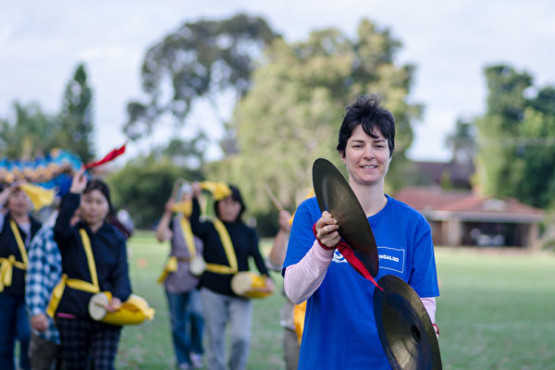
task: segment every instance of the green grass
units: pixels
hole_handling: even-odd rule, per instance
[[[538,369],[555,368],[555,255],[485,253],[474,250],[437,248],[436,255],[441,296],[438,300],[437,320],[442,334],[439,340],[444,369]],[[169,245],[156,243],[152,233],[138,233],[131,238],[129,244],[131,277],[135,293],[145,297],[156,310],[155,320],[138,326],[129,326],[124,329],[117,360],[117,367],[123,369],[168,369],[173,367],[174,357],[171,342],[166,302],[162,286],[155,284],[169,249]],[[248,369],[284,369],[282,350],[282,330],[279,324],[279,312],[284,298],[280,295],[282,279],[275,273],[276,293],[269,298],[254,300],[254,311],[251,346]],[[263,252],[267,253],[270,246],[269,241],[262,244]]]

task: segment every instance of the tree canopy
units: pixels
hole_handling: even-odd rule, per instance
[[[197,100],[204,98],[210,102],[216,115],[220,115],[219,110],[221,103],[217,97],[226,93],[232,95],[234,101],[242,96],[249,90],[251,83],[251,75],[255,67],[255,61],[263,49],[273,41],[277,36],[263,18],[238,14],[228,19],[220,20],[202,20],[184,23],[181,27],[150,47],[144,58],[141,74],[143,91],[145,95],[144,101],[136,100],[130,101],[127,106],[128,120],[124,127],[125,134],[133,140],[151,132],[156,123],[171,121],[179,125],[183,123]]]
[[[62,104],[62,109],[59,116],[60,122],[60,129],[57,135],[57,145],[63,148],[71,151],[78,155],[85,163],[93,159],[95,154],[92,136],[94,129],[92,111],[93,95],[91,87],[89,86],[84,64],[79,64],[75,71],[72,79],[67,83],[64,94]]]
[[[43,155],[52,149],[58,147],[75,153],[85,162],[94,158],[94,154],[92,136],[93,132],[92,109],[93,94],[88,82],[84,64],[80,64],[76,69],[73,76],[67,84],[63,98],[61,112],[56,114],[44,112],[38,103],[23,104],[18,102],[13,103],[14,115],[14,120],[0,119],[0,155],[10,159],[17,159],[30,160]]]
[[[396,150],[389,177],[391,185],[395,185],[398,171],[404,162],[405,154],[413,139],[411,124],[420,114],[421,106],[410,103],[408,97],[413,79],[414,67],[410,65],[396,65],[395,57],[402,44],[393,37],[388,29],[381,29],[369,20],[362,20],[358,26],[356,36],[350,37],[345,33],[333,28],[318,30],[311,33],[307,40],[293,43],[278,39],[266,50],[262,64],[254,73],[252,87],[239,103],[234,113],[232,124],[237,132],[239,150],[238,154],[208,168],[208,175],[224,179],[237,184],[247,196],[248,201],[255,212],[266,212],[273,207],[264,189],[264,184],[271,188],[283,205],[292,210],[311,188],[311,170],[313,161],[318,157],[326,157],[342,167],[340,159],[335,149],[338,131],[346,105],[351,104],[359,94],[376,93],[382,95],[384,104],[395,116],[397,129]]]
[[[484,68],[488,89],[487,110],[484,115],[476,119],[478,145],[477,168],[479,183],[484,193],[496,196],[513,196],[528,204],[542,208],[555,207],[555,87],[551,86],[539,87],[534,85],[533,77],[527,72],[520,72],[507,65],[495,65]]]
[[[0,156],[6,158],[13,160],[17,159],[30,160],[43,155],[55,146],[56,142],[56,134],[59,130],[59,121],[56,116],[44,112],[38,103],[30,103],[25,105],[18,102],[13,103],[14,116],[13,122],[8,119],[0,119]]]

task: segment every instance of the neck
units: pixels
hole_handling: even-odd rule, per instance
[[[384,208],[387,202],[387,198],[384,194],[384,187],[382,183],[371,186],[363,186],[356,184],[350,184],[353,191],[362,207],[364,212],[367,217],[372,216],[376,214]]]
[[[99,222],[101,223],[91,224],[89,224],[89,227],[93,233],[97,233],[95,232],[98,231],[98,229],[102,226],[103,222]]]
[[[29,215],[26,213],[20,214],[12,213],[11,216],[14,220],[15,222],[19,224],[22,223],[28,223],[29,221]]]

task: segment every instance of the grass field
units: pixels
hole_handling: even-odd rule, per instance
[[[555,369],[555,255],[538,255],[484,252],[473,250],[437,248],[436,255],[441,294],[438,300],[437,320],[441,330],[440,346],[444,369]],[[131,277],[135,293],[145,297],[156,310],[155,320],[139,326],[129,326],[124,329],[116,366],[122,369],[173,369],[174,358],[171,343],[168,317],[165,298],[162,287],[155,283],[169,250],[169,245],[156,243],[152,233],[138,233],[131,238],[129,244]],[[268,298],[254,301],[253,335],[248,369],[256,370],[283,369],[282,352],[282,330],[279,325],[279,311],[284,299],[280,294],[282,278],[276,274],[274,280],[277,284],[276,293]],[[263,251],[267,253],[269,246],[269,242],[262,244]]]

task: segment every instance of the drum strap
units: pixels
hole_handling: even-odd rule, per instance
[[[189,252],[190,258],[190,260],[193,260],[196,256],[196,250],[195,245],[194,238],[189,221],[188,221],[184,215],[180,219],[180,224],[183,235]]]
[[[79,229],[79,232],[85,252],[91,277],[91,283],[78,279],[71,279],[65,274],[63,274],[61,279],[54,289],[47,309],[47,314],[51,317],[53,317],[58,307],[64,292],[66,285],[74,289],[83,291],[94,294],[100,292],[95,262],[89,237],[84,229]]]
[[[25,247],[20,233],[17,225],[14,220],[10,219],[10,225],[11,229],[16,241],[20,254],[21,254],[22,262],[17,261],[15,256],[13,254],[6,258],[0,258],[0,292],[3,292],[4,287],[8,287],[12,285],[13,270],[13,266],[22,270],[26,270],[28,263],[28,259]]]
[[[219,219],[215,218],[208,219],[213,222],[215,228],[218,233],[228,260],[229,266],[217,264],[209,263],[206,264],[206,270],[214,273],[223,274],[234,274],[238,272],[238,267],[236,255],[228,232],[223,223]]]

